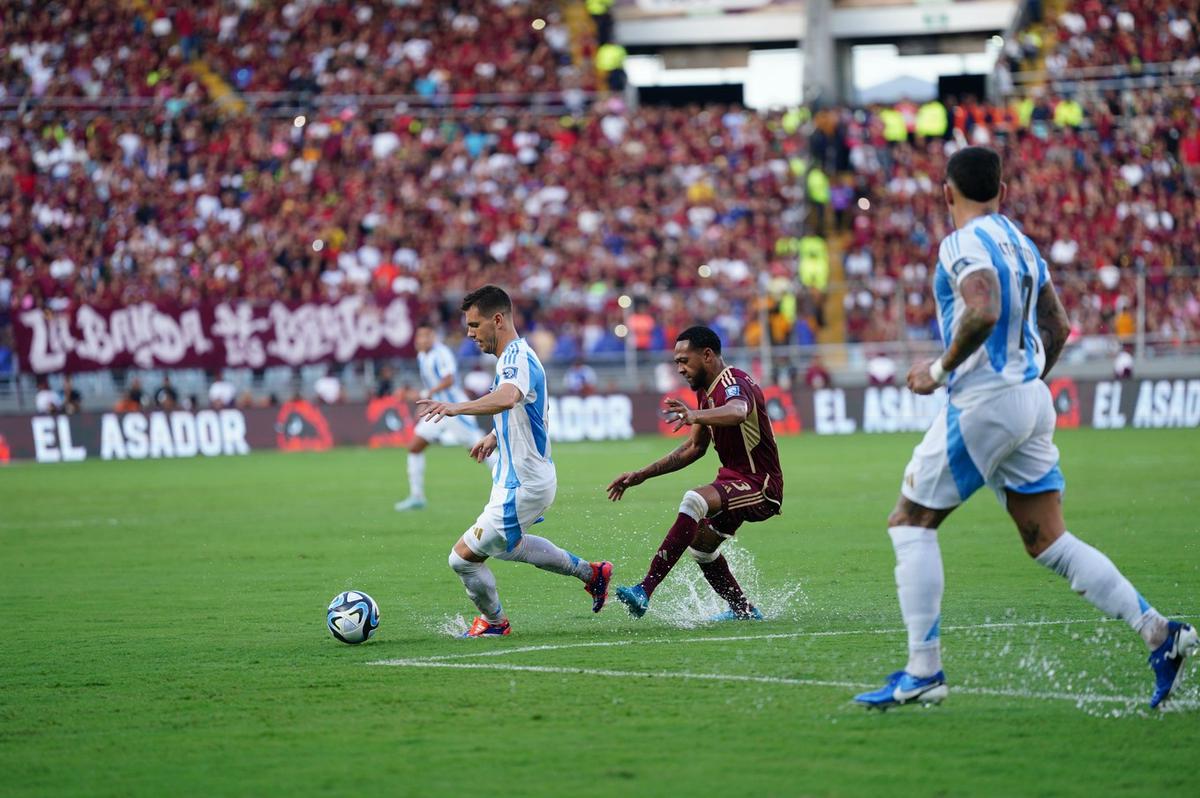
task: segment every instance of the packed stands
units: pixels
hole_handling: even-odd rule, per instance
[[[842,294],[846,340],[868,342],[933,336],[929,270],[948,224],[938,184],[948,153],[963,143],[990,143],[1004,154],[1011,198],[1007,206],[1051,261],[1078,334],[1128,334],[1139,268],[1148,276],[1147,325],[1152,332],[1195,338],[1200,331],[1200,279],[1196,198],[1200,161],[1199,100],[1193,87],[1111,93],[1068,107],[1046,93],[1009,106],[952,105],[947,136],[885,135],[883,108],[829,109],[810,119],[796,111],[760,114],[730,107],[634,109],[612,96],[549,114],[518,99],[534,91],[590,92],[597,81],[584,60],[595,42],[571,40],[555,4],[546,2],[372,3],[144,3],[137,9],[87,0],[21,1],[0,10],[0,349],[6,349],[7,315],[14,309],[64,309],[83,301],[107,308],[143,299],[184,303],[225,298],[302,300],[361,292],[417,294],[429,313],[453,319],[456,296],[487,279],[517,288],[527,327],[544,338],[560,360],[625,349],[613,328],[626,322],[639,348],[662,348],[698,309],[733,343],[813,343],[827,296]],[[800,278],[797,254],[813,231],[845,242],[845,286]],[[253,101],[256,112],[238,114],[210,100],[221,84]],[[271,98],[279,94],[342,98],[285,114]],[[757,325],[762,302],[771,306],[768,331]],[[386,113],[363,97],[388,97]]]
[[[1038,26],[1036,31],[1025,31],[1011,43],[1006,53],[1014,67],[1036,70],[1038,58],[1042,59],[1046,71],[1051,78],[1072,75],[1112,75],[1141,72],[1149,64],[1178,63],[1180,69],[1200,73],[1200,11],[1195,4],[1156,0],[1070,0],[1057,15]]]

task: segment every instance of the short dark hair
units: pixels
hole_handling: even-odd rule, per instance
[[[971,146],[957,151],[949,160],[946,171],[946,177],[962,195],[975,202],[987,202],[999,196],[1001,180],[1001,160],[999,155],[989,147]]]
[[[722,346],[721,341],[716,332],[706,326],[696,325],[688,328],[678,335],[676,342],[685,341],[689,342],[689,347],[697,350],[707,348],[720,355]]]
[[[460,309],[463,313],[476,306],[482,316],[490,316],[498,312],[507,315],[511,315],[513,307],[510,297],[504,290],[497,286],[488,284],[469,293],[463,298]]]

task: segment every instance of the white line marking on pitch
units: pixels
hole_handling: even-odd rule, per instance
[[[856,630],[836,630],[748,635],[671,638],[663,637],[537,645],[455,653],[407,659],[403,662],[436,662],[472,658],[502,656],[512,654],[584,648],[616,647],[637,644],[641,645],[723,642],[846,636],[870,634],[904,634],[904,629],[860,629]],[[1116,620],[1107,618],[1001,622],[941,627],[942,631],[963,631],[1089,623],[1104,623]],[[366,664],[391,664],[390,659]]]
[[[709,673],[636,671],[495,663],[470,663],[422,660],[393,659],[366,663],[379,666],[501,671],[625,678],[656,678],[753,683],[794,686],[827,687],[846,689],[868,689],[877,685],[851,682],[769,676]],[[1076,703],[1110,703],[1133,704],[1141,703],[1144,699],[1120,696],[1058,692],[1039,692],[1005,689],[953,687],[954,692],[961,694],[1043,700],[1061,700]],[[1200,702],[1185,700],[1171,702],[1172,709],[1195,709],[1200,707]]]

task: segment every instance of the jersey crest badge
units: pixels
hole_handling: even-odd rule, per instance
[[[514,379],[516,375],[516,369],[513,367],[507,367],[502,371],[504,379]]]
[[[740,396],[740,386],[736,385],[730,385],[725,390],[725,395],[727,399],[733,397]]]

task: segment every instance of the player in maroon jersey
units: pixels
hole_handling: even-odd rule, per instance
[[[717,548],[746,521],[760,522],[780,513],[783,495],[783,480],[774,435],[761,388],[743,371],[726,366],[721,355],[721,343],[714,330],[696,325],[679,334],[673,358],[679,373],[697,393],[697,410],[674,398],[665,401],[668,420],[674,421],[676,431],[690,424],[692,432],[687,441],[668,455],[642,469],[621,474],[607,488],[610,500],[619,501],[628,489],[654,477],[682,469],[704,456],[711,440],[722,463],[714,481],[684,493],[678,517],[658,549],[641,584],[617,588],[616,595],[635,618],[644,615],[654,590],[670,571],[686,549],[698,563],[708,583],[731,608],[713,620],[762,619],[761,613],[750,603]]]

